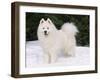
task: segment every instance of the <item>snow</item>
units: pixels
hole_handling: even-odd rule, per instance
[[[64,55],[62,55],[58,56],[57,62],[55,63],[63,63],[67,65],[65,66],[83,66],[81,65],[85,66],[83,65],[89,65],[90,63],[90,52],[89,47],[78,46],[77,45],[76,50],[75,56],[71,57],[72,56],[68,57],[64,57]],[[26,67],[30,67],[30,68],[35,66],[38,65],[38,66],[44,63],[43,60],[43,51],[40,45],[39,46],[39,41],[27,41],[26,44]]]

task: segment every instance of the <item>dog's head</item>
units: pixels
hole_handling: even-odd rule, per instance
[[[53,31],[55,26],[54,25],[52,21],[48,18],[49,19],[45,20],[43,18],[40,20],[39,27],[39,32],[40,32],[46,36],[47,36]]]

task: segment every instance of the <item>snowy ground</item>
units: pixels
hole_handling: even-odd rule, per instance
[[[59,56],[57,62],[55,63],[64,63],[68,66],[81,66],[79,65],[83,66],[81,65],[85,66],[83,65],[89,65],[90,63],[90,52],[89,47],[85,47],[80,46],[76,47],[76,53],[75,57],[65,57],[62,55]],[[28,41],[26,44],[26,67],[34,67],[34,66],[43,64],[43,51],[41,47],[40,46],[38,41]]]

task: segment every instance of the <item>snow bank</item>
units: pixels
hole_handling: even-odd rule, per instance
[[[85,47],[79,46],[77,47],[76,48],[76,55],[73,57],[65,57],[62,55],[59,56],[57,62],[55,63],[63,63],[67,65],[68,66],[83,66],[81,65],[85,66],[83,65],[89,65],[90,63],[90,52],[89,47]],[[29,67],[33,67],[40,64],[43,64],[43,51],[41,47],[40,46],[38,41],[28,41],[26,44],[26,66]]]

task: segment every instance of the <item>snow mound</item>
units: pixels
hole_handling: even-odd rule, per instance
[[[90,63],[90,52],[89,47],[87,47],[77,46],[76,49],[76,53],[74,57],[65,57],[62,55],[59,56],[57,62],[55,63],[64,63],[68,66],[83,66],[81,65],[85,66],[83,65],[89,65]],[[33,67],[37,65],[39,66],[39,64],[43,64],[43,51],[41,47],[40,46],[38,41],[27,41],[26,46],[26,66],[29,67]]]

